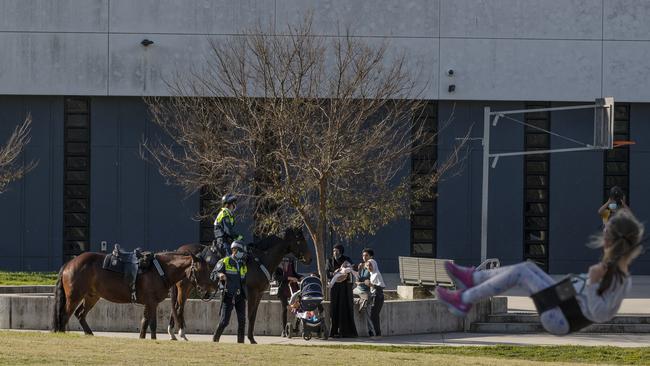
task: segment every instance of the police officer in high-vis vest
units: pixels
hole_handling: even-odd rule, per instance
[[[239,241],[234,241],[231,246],[231,255],[220,260],[215,267],[211,275],[213,281],[219,280],[225,283],[220,312],[220,322],[213,336],[213,341],[218,342],[223,331],[229,323],[230,317],[233,307],[236,309],[238,323],[237,338],[238,343],[244,343],[244,335],[246,319],[246,293],[245,278],[247,271],[247,267],[244,261],[244,245]]]
[[[235,230],[235,218],[233,214],[236,209],[236,196],[230,193],[228,193],[222,197],[222,207],[214,222],[214,232],[216,248],[222,258],[227,256],[227,245],[236,240],[242,240],[243,236],[239,235]]]

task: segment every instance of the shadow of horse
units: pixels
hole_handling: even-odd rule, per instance
[[[87,315],[101,297],[115,303],[132,303],[130,285],[124,278],[123,274],[106,270],[102,268],[106,254],[86,252],[69,261],[61,267],[55,289],[55,302],[52,320],[52,330],[56,332],[65,332],[67,323],[74,312],[86,335],[93,334],[86,320]],[[154,255],[164,273],[163,277],[153,268],[139,275],[136,282],[136,303],[144,305],[143,317],[140,326],[140,338],[145,338],[148,326],[151,332],[151,339],[156,339],[156,313],[158,304],[166,298],[169,293],[169,288],[179,281],[187,280],[190,286],[209,281],[210,269],[206,262],[187,252],[161,252]]]
[[[265,267],[271,276],[285,255],[294,254],[303,264],[311,264],[312,256],[303,232],[301,228],[288,228],[281,237],[273,235],[263,239],[253,244],[253,256],[259,260],[249,258],[247,263],[248,271],[246,276],[247,298],[248,338],[251,344],[256,344],[254,337],[254,328],[258,307],[264,291],[268,290],[270,280],[264,272],[261,265]],[[177,339],[174,333],[174,328],[177,324],[179,338],[187,340],[185,333],[184,307],[191,290],[191,284],[186,278],[176,283],[171,292],[172,308],[168,329],[168,333],[173,341]],[[187,244],[178,248],[179,251],[187,251],[196,255],[204,250],[206,246],[199,244]],[[200,283],[202,288],[216,291],[216,284],[210,281],[209,283]]]

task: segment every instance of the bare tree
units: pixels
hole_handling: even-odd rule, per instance
[[[247,207],[252,211],[258,230],[265,233],[277,232],[288,226],[305,226],[315,245],[319,274],[325,279],[325,244],[330,227],[342,239],[373,233],[387,223],[410,212],[410,197],[429,198],[442,174],[458,162],[461,143],[448,159],[431,167],[430,171],[413,180],[408,173],[410,157],[435,140],[435,132],[422,123],[425,103],[419,97],[421,89],[408,69],[404,55],[389,58],[386,43],[374,46],[349,36],[326,38],[313,35],[309,19],[297,27],[290,27],[285,35],[270,35],[257,29],[219,43],[213,41],[206,68],[179,76],[169,84],[172,98],[146,98],[153,120],[173,139],[172,143],[144,141],[142,151],[146,158],[156,163],[161,174],[191,193],[203,187],[218,195],[230,190],[248,199]]]
[[[0,146],[0,194],[5,192],[8,186],[12,181],[20,179],[27,173],[37,166],[37,162],[33,160],[26,164],[19,160],[19,156],[24,150],[26,146],[30,141],[31,124],[32,120],[29,114],[24,122],[20,125],[16,127],[4,146]]]

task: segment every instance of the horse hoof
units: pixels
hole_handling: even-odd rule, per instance
[[[257,344],[257,343],[254,339],[250,339],[250,344]]]
[[[177,338],[173,335],[171,335],[170,338],[171,341],[177,341]]]
[[[185,334],[184,329],[181,328],[178,333],[178,336],[182,339],[186,341],[188,341],[188,339]]]

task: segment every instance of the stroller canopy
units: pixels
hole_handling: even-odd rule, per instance
[[[304,300],[317,299],[322,300],[323,296],[321,281],[318,277],[309,275],[311,276],[304,277],[300,283],[301,298]]]

